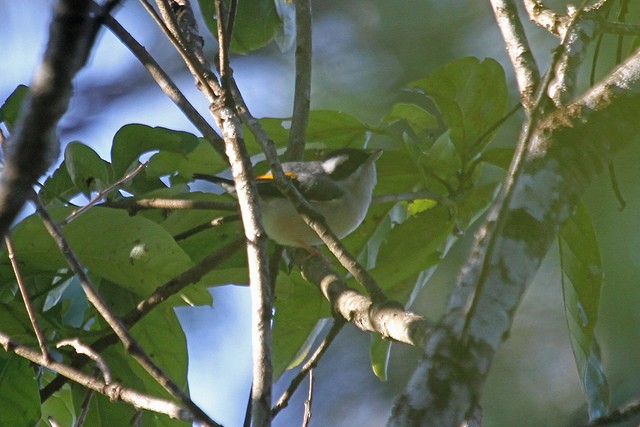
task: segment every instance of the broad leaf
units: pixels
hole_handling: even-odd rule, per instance
[[[609,390],[600,355],[599,348],[594,331],[597,323],[603,277],[602,263],[598,243],[588,211],[583,204],[579,204],[575,213],[563,227],[560,234],[560,247],[564,303],[573,351],[579,374],[588,402],[590,421],[605,415],[609,412]]]
[[[17,356],[3,353],[0,359],[0,397],[0,425],[9,426],[35,425],[40,418],[40,400],[37,382],[34,371],[30,366],[30,362]]]
[[[420,89],[435,101],[450,132],[451,139],[463,158],[469,158],[479,152],[490,139],[481,137],[506,113],[508,92],[504,72],[499,63],[492,59],[487,58],[483,61],[472,57],[468,57],[450,63],[433,72],[429,77],[410,83],[410,87]]]
[[[141,296],[146,296],[162,284],[191,267],[192,263],[191,259],[179,246],[168,232],[159,225],[140,216],[131,217],[125,212],[113,209],[94,207],[70,223],[63,230],[70,244],[83,264],[91,273],[116,283]],[[43,271],[55,272],[66,267],[66,263],[38,217],[34,215],[25,220],[17,226],[14,235],[17,258],[23,263],[26,272]],[[58,208],[53,211],[57,218],[63,218],[71,209]],[[184,292],[198,303],[210,303],[200,299],[201,293],[190,294],[188,290]]]
[[[416,104],[408,103],[398,103],[392,106],[391,111],[384,119],[387,122],[391,124],[401,120],[409,124],[415,133],[422,133],[428,130],[437,129],[438,123],[435,116]]]
[[[309,350],[315,336],[309,337],[316,325],[321,318],[330,316],[328,305],[319,290],[308,283],[297,273],[293,273],[289,276],[280,273],[276,287],[275,314],[273,325],[273,364],[274,378],[278,378],[284,371],[301,363]]]
[[[110,164],[104,160],[91,148],[86,145],[79,142],[71,142],[66,146],[64,156],[64,163],[72,182],[79,191],[89,198],[92,191],[100,191],[107,187],[111,180],[110,175]]]

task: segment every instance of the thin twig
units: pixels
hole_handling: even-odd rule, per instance
[[[90,409],[90,406],[94,391],[88,389],[81,405],[81,411],[73,427],[81,427],[84,425],[85,421]]]
[[[168,3],[167,0],[155,0],[158,6],[164,19],[160,18],[154,8],[149,4],[147,0],[140,0],[144,7],[178,52],[187,66],[189,70],[196,79],[198,87],[212,104],[218,97],[220,90],[214,79],[205,77],[205,72],[202,68],[200,63],[188,46],[184,36]]]
[[[32,199],[36,205],[36,210],[42,219],[45,227],[56,243],[70,267],[78,279],[83,290],[88,300],[116,334],[122,343],[126,351],[165,389],[184,404],[192,413],[195,419],[205,426],[219,426],[196,405],[172,379],[155,364],[133,337],[120,318],[113,313],[106,302],[98,292],[88,274],[69,245],[60,228],[53,220],[36,195],[32,192]]]
[[[15,254],[15,249],[11,237],[7,235],[5,239],[8,255],[20,292],[22,296],[25,307],[44,359],[47,360],[50,358],[50,354],[48,350],[44,336],[41,329],[35,312],[32,305],[20,267]]]
[[[311,86],[312,58],[312,33],[311,0],[294,0],[296,21],[295,82],[293,109],[288,145],[285,158],[290,161],[298,161],[303,159],[307,128],[309,117]]]
[[[119,180],[113,183],[98,193],[86,204],[73,212],[65,219],[59,222],[59,226],[64,226],[66,225],[85,212],[101,200],[108,194],[117,189],[132,179],[142,171],[148,164],[148,162],[141,163],[132,171]]]
[[[302,427],[308,427],[312,416],[312,411],[311,409],[313,400],[314,380],[314,369],[310,369],[308,377],[309,377],[309,381],[308,394],[304,404],[304,413],[303,418]]]
[[[188,285],[196,282],[215,267],[234,254],[244,245],[245,241],[244,236],[240,236],[226,244],[226,245],[206,257],[196,266],[177,276],[157,289],[149,296],[137,304],[135,310],[125,316],[122,320],[127,324],[132,324],[136,322],[145,314],[171,296],[174,295]]]
[[[89,41],[92,25],[88,2],[81,0],[58,0],[55,5],[46,48],[42,59],[34,74],[29,93],[23,103],[22,108],[10,138],[4,146],[5,160],[0,178],[0,235],[3,237],[30,195],[33,186],[41,175],[45,173],[59,153],[59,145],[56,139],[56,125],[66,110],[73,91],[72,80],[84,62],[90,50]]]
[[[85,355],[96,363],[96,367],[101,373],[104,380],[105,384],[109,385],[112,381],[112,375],[103,357],[97,352],[90,347],[84,344],[77,338],[60,340],[56,345],[56,348],[60,348],[64,346],[69,346],[73,348],[77,354]]]
[[[557,14],[550,9],[544,6],[542,2],[538,0],[523,0],[524,5],[531,21],[540,27],[545,29],[550,33],[560,38],[564,37],[569,19],[570,18]]]
[[[140,210],[149,209],[160,209],[173,210],[177,209],[198,210],[211,210],[234,211],[238,211],[238,206],[236,202],[230,202],[203,200],[179,199],[169,199],[159,198],[143,199],[127,198],[125,199],[104,202],[100,206],[115,208],[121,208],[128,209],[130,212],[135,213]]]
[[[180,241],[186,239],[198,233],[208,229],[218,227],[225,223],[242,220],[239,214],[234,214],[215,218],[211,220],[185,231],[178,234],[174,235],[174,241]]]
[[[272,410],[272,416],[274,417],[281,411],[288,406],[290,399],[309,372],[315,368],[332,343],[344,326],[345,324],[344,320],[338,318],[334,320],[331,328],[326,336],[318,346],[315,351],[292,380],[287,388],[283,393],[274,406]]]

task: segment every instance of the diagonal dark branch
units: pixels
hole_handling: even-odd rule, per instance
[[[326,352],[346,323],[340,319],[336,319],[326,336],[318,346],[313,354],[296,375],[291,382],[272,409],[272,416],[274,417],[282,410],[287,407],[290,399],[304,379],[317,365],[322,357]]]
[[[29,94],[25,100],[14,130],[6,145],[5,151],[6,159],[0,181],[0,234],[4,235],[31,193],[32,187],[57,157],[59,149],[56,133],[57,123],[66,110],[72,93],[72,80],[90,50],[88,43],[92,26],[88,2],[83,0],[59,0],[55,6],[53,20],[50,26],[48,43],[43,57],[31,83]]]

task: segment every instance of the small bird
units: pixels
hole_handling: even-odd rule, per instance
[[[285,162],[281,164],[284,172],[316,211],[324,217],[328,225],[338,238],[343,238],[355,230],[364,220],[372,199],[372,193],[377,181],[375,162],[383,151],[368,151],[352,148],[342,148],[329,153],[324,159],[317,161]],[[304,222],[289,199],[277,189],[273,180],[273,176],[270,172],[256,177],[260,205],[265,231],[270,238],[281,245],[306,248],[324,243],[315,232]],[[193,177],[220,183],[227,191],[235,191],[228,188],[232,181],[222,178],[197,174]]]

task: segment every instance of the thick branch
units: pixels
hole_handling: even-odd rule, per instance
[[[384,338],[420,347],[424,345],[432,327],[431,322],[423,317],[404,310],[400,305],[385,301],[375,301],[361,294],[349,287],[328,262],[322,256],[310,256],[305,250],[297,250],[294,254],[295,261],[301,264],[302,271],[304,278],[318,287],[331,304],[334,314],[355,325],[363,331],[378,333]]]
[[[72,80],[90,50],[87,41],[90,37],[92,20],[89,15],[89,3],[83,0],[59,0],[55,6],[53,19],[50,26],[48,43],[44,55],[31,83],[29,94],[24,103],[14,130],[5,149],[6,156],[3,170],[0,176],[0,234],[4,235],[31,193],[32,187],[57,157],[59,149],[56,133],[57,123],[67,108],[72,92]]]
[[[511,61],[515,74],[519,89],[521,102],[525,109],[528,110],[533,106],[535,91],[540,79],[539,70],[531,50],[521,21],[519,17],[517,8],[513,0],[490,0],[492,5],[498,26],[505,41],[506,49]]]
[[[389,426],[400,426],[417,424],[426,426],[459,425],[473,406],[497,349],[508,333],[518,304],[526,287],[531,281],[563,222],[571,215],[581,194],[594,177],[605,168],[613,155],[631,143],[640,132],[640,124],[636,116],[640,108],[640,50],[570,106],[547,115],[532,129],[529,147],[521,170],[506,187],[503,202],[493,206],[484,225],[478,232],[474,246],[451,297],[445,317],[425,347],[425,358],[416,368],[405,392],[396,403]]]

